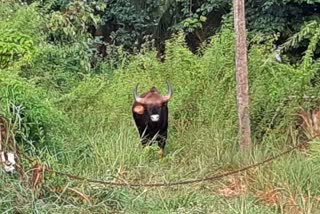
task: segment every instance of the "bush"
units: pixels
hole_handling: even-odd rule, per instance
[[[36,52],[35,45],[38,41],[39,42],[42,35],[39,32],[42,22],[39,15],[36,11],[35,7],[27,7],[14,2],[15,1],[10,1],[5,3],[1,3],[0,16],[0,68],[5,68],[9,66],[19,66],[29,64],[32,62],[32,59]]]
[[[19,75],[28,79],[37,85],[49,90],[59,93],[68,91],[78,83],[82,79],[83,75],[92,72],[91,65],[94,56],[95,44],[87,31],[87,27],[91,24],[99,21],[89,15],[93,12],[87,6],[80,1],[69,5],[75,14],[66,17],[63,12],[49,13],[35,3],[27,5],[12,0],[5,3],[1,3],[0,38],[0,68],[16,67],[19,68]],[[82,13],[77,13],[74,4],[80,4],[85,13],[83,18]]]
[[[48,146],[49,147],[54,145],[52,138],[54,134],[58,134],[58,130],[64,125],[64,118],[60,111],[55,108],[47,93],[42,90],[35,87],[22,78],[18,77],[14,71],[10,70],[0,70],[1,74],[0,79],[0,90],[1,98],[0,102],[1,112],[9,119],[12,133],[14,133],[18,144],[23,144],[27,143],[33,146],[40,147]]]
[[[128,123],[131,119],[131,107],[133,100],[132,92],[135,85],[140,82],[139,92],[141,93],[147,90],[153,85],[159,87],[162,92],[166,93],[165,81],[169,80],[174,88],[174,94],[170,106],[171,127],[180,132],[184,132],[186,127],[200,128],[206,126],[219,131],[224,134],[236,138],[237,134],[237,120],[236,91],[234,53],[234,36],[232,30],[224,29],[221,34],[214,37],[202,57],[195,56],[187,48],[181,35],[168,42],[167,59],[165,63],[159,63],[156,58],[156,53],[152,51],[142,55],[138,55],[127,67],[117,70],[114,75],[110,75],[105,78],[89,78],[70,94],[66,98],[65,107],[76,111],[78,115],[100,115],[104,115],[100,125],[105,125],[109,127],[117,127],[119,120]],[[252,128],[254,137],[259,141],[263,140],[266,132],[280,133],[284,134],[289,127],[294,124],[296,117],[292,113],[297,113],[301,100],[285,102],[290,95],[300,97],[312,88],[310,81],[315,71],[278,63],[274,59],[267,45],[255,45],[250,50],[249,59]]]

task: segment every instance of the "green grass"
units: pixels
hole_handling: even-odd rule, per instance
[[[30,94],[31,86],[7,98],[11,101],[18,101],[28,107],[30,120],[37,124],[50,124],[53,128],[44,133],[44,141],[35,145],[36,151],[30,149],[30,144],[18,142],[29,154],[36,156],[55,170],[95,179],[146,183],[176,181],[199,178],[241,168],[251,163],[261,161],[302,141],[302,134],[296,127],[298,121],[296,116],[297,110],[302,104],[298,102],[288,103],[278,110],[287,95],[299,95],[312,89],[307,80],[313,76],[313,70],[275,63],[264,46],[253,46],[250,52],[250,74],[251,112],[254,144],[253,155],[248,159],[240,152],[237,139],[237,115],[236,108],[233,35],[232,31],[225,30],[214,38],[201,57],[195,56],[186,49],[182,37],[175,38],[168,42],[167,60],[164,64],[158,62],[153,51],[137,56],[129,65],[118,69],[111,75],[89,75],[68,93],[55,94],[38,87],[38,90],[48,94],[48,103],[38,94]],[[320,173],[318,149],[313,150],[307,153],[296,151],[269,164],[218,181],[166,188],[135,188],[106,186],[73,180],[55,175],[47,175],[41,189],[35,192],[20,181],[17,175],[10,176],[0,172],[0,212],[5,213],[251,213],[320,213],[319,195]],[[142,150],[131,114],[131,106],[133,101],[132,90],[136,83],[141,82],[141,92],[155,85],[165,92],[165,80],[170,80],[174,88],[174,96],[169,105],[170,117],[169,139],[164,159],[159,159],[157,145]],[[8,92],[20,84],[7,84],[11,77],[22,84],[28,81],[10,75],[0,83]],[[38,105],[43,109],[37,117]],[[63,115],[60,120],[54,120],[57,115]],[[30,96],[22,96],[25,91]],[[2,102],[3,106],[11,102]],[[48,110],[43,105],[51,106]],[[31,128],[30,133],[37,132]]]
[[[317,213],[319,209],[319,202],[311,198],[319,195],[319,167],[301,154],[292,153],[272,163],[233,177],[245,186],[246,190],[230,198],[220,194],[220,190],[228,188],[230,181],[230,177],[218,181],[177,187],[145,188],[110,187],[51,176],[47,176],[42,192],[43,195],[36,197],[31,190],[21,185],[18,179],[1,173],[0,185],[2,190],[0,203],[2,212],[15,213],[28,213],[32,212],[47,213],[112,213],[116,212],[133,213],[289,213],[280,210],[287,209],[285,204],[294,197],[299,207],[305,213]],[[177,135],[171,135],[167,150],[167,154],[163,160],[159,160],[157,154],[157,147],[143,150],[138,143],[136,131],[132,128],[122,125],[118,131],[98,129],[94,135],[88,135],[85,130],[81,136],[72,136],[64,148],[64,160],[57,160],[53,157],[47,159],[50,163],[58,162],[53,165],[54,169],[91,178],[95,178],[103,180],[116,180],[120,182],[124,181],[149,183],[182,180],[202,177],[237,168],[245,165],[247,161],[242,161],[236,146],[226,146],[214,140],[214,133],[209,132],[197,140],[190,135],[181,137]],[[280,189],[281,198],[276,206],[270,206],[258,200],[261,192],[267,192],[276,188]],[[265,151],[261,145],[257,150],[255,160],[260,161],[279,151]],[[68,188],[75,188],[89,197],[90,203],[86,202],[80,195],[73,194]],[[60,186],[62,192],[53,192],[48,189],[54,186]],[[304,197],[312,197],[304,202]]]

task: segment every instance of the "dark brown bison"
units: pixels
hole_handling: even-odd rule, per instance
[[[149,91],[140,96],[138,94],[138,83],[134,90],[134,95],[135,101],[132,107],[132,111],[134,120],[140,134],[141,142],[144,147],[153,143],[157,142],[160,148],[160,157],[162,158],[164,154],[164,148],[166,144],[167,139],[168,117],[168,108],[167,103],[171,98],[173,94],[172,86],[167,82],[168,90],[168,95],[162,96],[156,87],[152,87]]]

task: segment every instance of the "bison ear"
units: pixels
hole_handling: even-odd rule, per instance
[[[145,110],[143,106],[141,105],[136,105],[133,109],[134,112],[141,115],[144,114],[144,110]]]

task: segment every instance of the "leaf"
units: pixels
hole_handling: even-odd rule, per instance
[[[201,22],[205,22],[207,19],[208,18],[204,16],[200,16],[200,18],[199,18]]]

